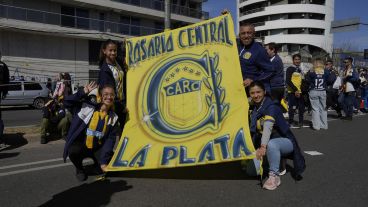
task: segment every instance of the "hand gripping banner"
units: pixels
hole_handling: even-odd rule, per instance
[[[228,14],[185,27],[153,35],[128,39],[126,43],[126,61],[129,67],[127,75],[127,106],[129,110],[129,120],[126,124],[116,151],[108,167],[108,171],[133,170],[178,167],[210,164],[245,159],[253,159],[255,150],[250,137],[248,121],[248,105],[244,88],[242,84],[242,79],[232,19]]]

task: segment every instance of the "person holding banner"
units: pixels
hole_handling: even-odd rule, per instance
[[[118,118],[113,109],[115,97],[115,87],[107,84],[104,87],[100,88],[101,99],[101,103],[96,103],[89,100],[87,94],[98,87],[94,81],[85,85],[84,90],[80,90],[75,94],[65,97],[64,104],[67,108],[73,106],[78,108],[77,113],[73,119],[67,137],[63,157],[65,163],[67,156],[68,156],[76,168],[76,176],[79,181],[83,181],[87,179],[87,177],[82,164],[84,158],[89,157],[94,160],[94,165],[98,171],[100,173],[106,169],[108,163],[112,157],[113,153],[113,149],[119,131],[117,122]],[[100,151],[100,158],[98,162],[94,154],[98,151]]]
[[[300,179],[302,174],[306,167],[304,158],[295,137],[291,131],[288,124],[284,118],[279,103],[273,101],[270,97],[266,96],[266,92],[264,84],[258,81],[254,81],[249,86],[250,97],[255,106],[251,114],[250,129],[256,151],[256,158],[260,160],[266,155],[269,165],[269,176],[267,180],[263,185],[263,188],[270,190],[274,190],[281,184],[279,167],[281,158],[289,158],[293,160],[295,174],[297,179]]]
[[[100,51],[100,60],[99,64],[100,68],[98,82],[99,87],[104,87],[106,84],[114,86],[115,94],[114,111],[118,116],[121,129],[124,127],[126,115],[125,91],[124,82],[124,72],[122,68],[117,61],[117,49],[118,47],[116,42],[112,40],[108,39],[102,45]]]
[[[267,91],[270,91],[270,79],[274,72],[274,70],[265,48],[259,43],[254,40],[255,33],[255,29],[253,25],[249,23],[240,24],[239,33],[239,39],[238,46],[239,56],[241,68],[243,79],[243,85],[247,88],[251,82],[256,81],[261,81],[265,86]]]

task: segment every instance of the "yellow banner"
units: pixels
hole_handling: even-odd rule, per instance
[[[129,67],[127,75],[127,106],[129,110],[129,118],[113,158],[108,167],[109,171],[131,170],[178,167],[216,163],[244,159],[253,159],[255,150],[250,137],[248,122],[248,105],[243,85],[232,19],[229,14],[181,28],[153,35],[128,39],[126,43],[126,61]]]

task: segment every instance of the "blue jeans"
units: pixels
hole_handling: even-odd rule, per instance
[[[273,138],[272,140],[271,138],[267,145],[267,151],[266,153],[270,168],[269,169],[270,173],[272,173],[278,175],[279,173],[279,168],[280,164],[281,156],[285,156],[293,152],[293,145],[291,141],[287,138]]]

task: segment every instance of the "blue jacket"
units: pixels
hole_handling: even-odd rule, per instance
[[[275,71],[273,75],[271,76],[270,83],[271,88],[282,88],[285,86],[284,73],[284,66],[281,58],[276,54],[271,62],[274,70]]]
[[[293,153],[288,158],[292,159],[293,161],[295,173],[300,176],[304,171],[306,167],[304,157],[301,152],[300,148],[295,137],[291,131],[289,126],[284,117],[283,118],[283,113],[280,107],[279,103],[272,101],[271,98],[266,96],[264,102],[260,108],[255,107],[251,114],[250,129],[255,147],[258,148],[260,145],[261,138],[261,134],[256,129],[257,120],[261,119],[267,115],[272,117],[275,121],[272,133],[270,139],[284,137],[282,138],[287,138],[292,142],[293,146]]]
[[[311,90],[314,90],[323,91],[327,89],[327,87],[329,79],[330,72],[326,69],[324,69],[324,73],[322,74],[317,74],[315,71],[307,73],[306,77],[305,77],[307,82],[308,82],[310,91]]]
[[[107,63],[104,61],[100,67],[99,76],[97,81],[100,88],[102,88],[105,84],[112,85],[116,90],[116,83],[112,72]],[[125,108],[126,103],[126,99],[124,98],[121,104],[122,104],[122,108]],[[123,92],[125,98],[126,90],[125,92],[126,87],[123,86]],[[126,80],[125,81],[124,79],[123,84],[126,84]],[[124,78],[126,78],[126,75],[124,75]]]
[[[240,62],[242,73],[243,80],[248,78],[254,81],[262,81],[266,87],[269,86],[270,79],[274,71],[271,63],[267,53],[264,47],[260,43],[253,41],[250,45],[246,46],[239,41],[238,42],[238,49]]]
[[[64,149],[63,158],[65,163],[68,154],[69,148],[73,142],[77,139],[85,139],[86,135],[86,131],[89,123],[93,115],[94,111],[99,109],[100,105],[89,101],[80,102],[86,95],[83,90],[80,90],[75,94],[65,97],[64,102],[65,107],[75,107],[79,108],[78,113],[74,117],[71,123],[68,133],[67,138]],[[107,125],[106,132],[102,140],[102,146],[100,158],[100,164],[107,164],[111,158],[113,154],[113,148],[115,144],[116,136],[118,136],[118,132],[117,115],[113,111],[109,111],[109,119]]]

